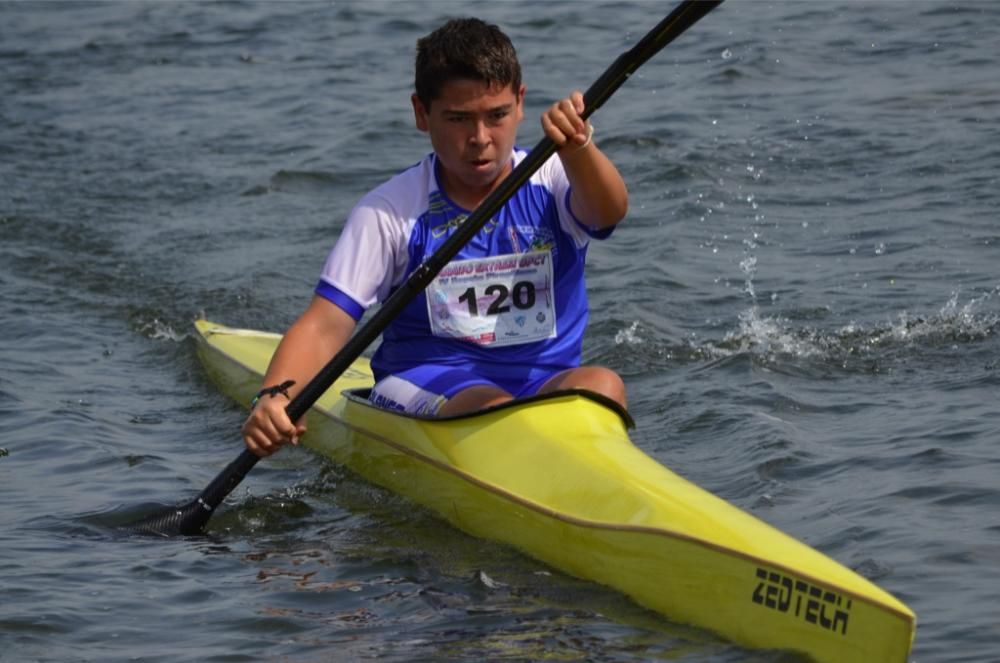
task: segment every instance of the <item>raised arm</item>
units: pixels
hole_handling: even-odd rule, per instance
[[[572,188],[570,204],[575,215],[587,226],[597,229],[613,226],[625,217],[628,207],[628,194],[626,186],[616,166],[593,142],[593,126],[579,115],[585,107],[582,92],[574,91],[570,96],[554,104],[542,114],[541,122],[545,133],[558,147],[558,155],[562,162]]]

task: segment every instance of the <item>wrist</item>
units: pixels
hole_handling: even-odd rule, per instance
[[[586,128],[586,135],[587,137],[584,143],[578,144],[571,140],[567,140],[558,151],[559,153],[563,157],[580,153],[586,150],[593,142],[594,126],[588,122]]]
[[[290,400],[288,389],[296,383],[292,380],[286,380],[280,384],[263,388],[252,398],[250,405],[251,412],[256,406],[263,396],[269,396],[272,398],[280,394]]]

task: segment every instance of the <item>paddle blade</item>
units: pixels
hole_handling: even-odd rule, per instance
[[[118,531],[125,534],[163,537],[200,535],[212,514],[212,510],[206,508],[198,499],[187,504],[166,509],[133,523],[116,527]]]
[[[244,478],[260,459],[246,449],[237,458],[224,468],[196,499],[184,505],[165,510],[131,524],[121,526],[116,528],[123,533],[168,537],[173,536],[193,536],[202,534],[205,526],[216,508]]]

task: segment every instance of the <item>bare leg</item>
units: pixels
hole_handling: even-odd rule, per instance
[[[512,396],[507,392],[497,387],[485,385],[477,385],[460,391],[447,401],[438,412],[438,416],[445,416],[469,413],[493,406],[512,400]]]
[[[623,408],[627,408],[627,401],[625,385],[620,376],[615,372],[608,368],[596,366],[584,366],[560,372],[547,381],[540,389],[538,393],[549,393],[560,390],[571,389],[583,389],[597,393],[618,402]]]

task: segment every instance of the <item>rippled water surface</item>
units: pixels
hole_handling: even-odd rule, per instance
[[[520,50],[529,92],[521,143],[530,147],[542,136],[536,117],[556,97],[587,85],[671,8],[663,3],[510,2],[61,3],[0,2],[0,628],[0,658],[20,661],[451,660],[772,660],[654,616],[607,589],[563,576],[509,549],[465,536],[404,501],[302,450],[289,450],[259,466],[199,539],[153,540],[115,537],[106,525],[126,513],[196,494],[239,450],[240,409],[215,392],[194,355],[190,323],[200,313],[230,325],[281,330],[301,311],[345,215],[362,192],[425,154],[426,137],[413,129],[409,103],[413,42],[451,15],[474,13],[504,26]],[[774,2],[730,0],[642,68],[594,118],[599,144],[618,162],[631,188],[631,217],[588,261],[592,314],[585,358],[610,365],[627,377],[638,445],[669,467],[869,577],[910,605],[920,618],[913,661],[993,661],[1000,643],[1000,374],[1000,82],[1000,5],[990,2]]]

